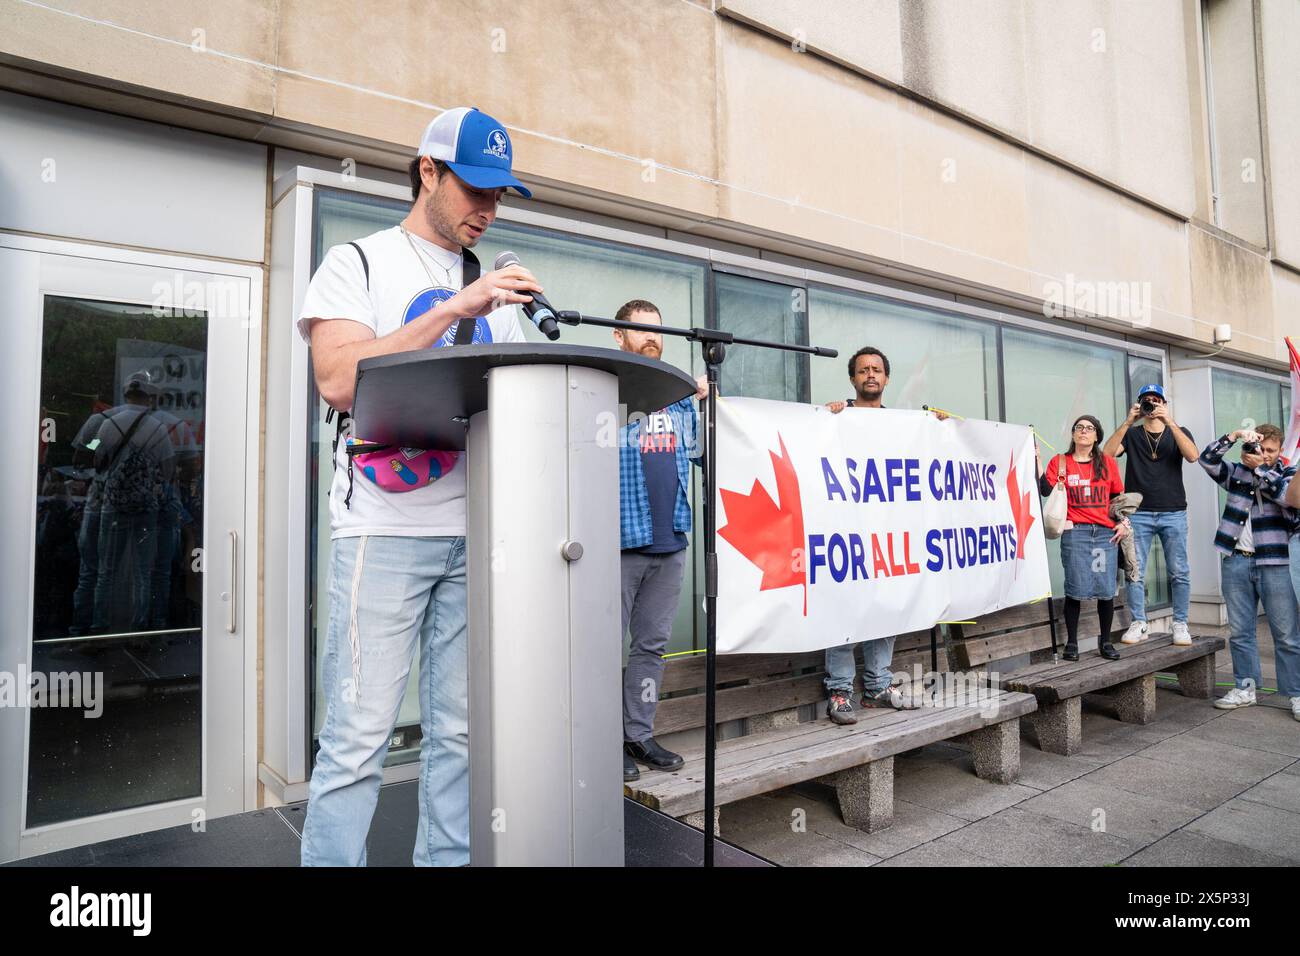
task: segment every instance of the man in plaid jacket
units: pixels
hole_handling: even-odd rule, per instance
[[[631,635],[623,688],[624,726],[624,781],[639,778],[638,761],[655,770],[673,771],[681,767],[684,759],[655,742],[652,732],[663,668],[663,657],[679,602],[692,519],[689,501],[690,463],[700,463],[699,423],[694,401],[707,393],[702,383],[696,394],[639,420],[632,420],[619,433],[622,628]],[[614,330],[615,339],[621,349],[655,359],[662,358],[662,334],[647,331]],[[632,300],[617,310],[616,320],[655,325],[663,323],[658,308],[646,300]]]
[[[1296,469],[1278,462],[1283,435],[1277,426],[1265,424],[1254,430],[1240,429],[1220,438],[1205,448],[1199,459],[1206,471],[1228,492],[1223,514],[1215,536],[1215,548],[1222,553],[1221,581],[1231,634],[1230,647],[1236,686],[1214,704],[1222,710],[1254,705],[1261,678],[1261,668],[1256,636],[1257,605],[1262,601],[1274,644],[1278,691],[1291,698],[1293,715],[1300,719],[1300,617],[1290,575],[1288,543],[1295,515],[1282,504]],[[1225,462],[1222,457],[1239,439],[1244,441],[1240,463]]]

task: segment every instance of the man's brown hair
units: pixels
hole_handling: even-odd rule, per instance
[[[1283,432],[1278,426],[1271,424],[1263,424],[1256,427],[1255,430],[1260,436],[1261,441],[1273,440],[1277,441],[1280,445],[1283,441]]]
[[[408,170],[411,185],[413,202],[418,198],[422,182],[420,167],[422,157],[418,156],[409,163]],[[433,162],[436,176],[439,180],[448,167],[444,161],[434,159]]]
[[[647,300],[639,299],[634,299],[627,302],[619,308],[615,316],[616,321],[629,321],[629,316],[636,312],[652,312],[662,317],[661,313],[657,306]]]

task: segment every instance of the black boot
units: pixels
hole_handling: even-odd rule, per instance
[[[629,782],[634,781],[639,779],[640,774],[639,770],[631,756],[625,752],[624,757],[624,781]]]
[[[682,757],[663,748],[651,737],[637,743],[625,741],[625,754],[637,761],[644,764],[651,769],[661,771],[673,771],[682,767],[684,762]]]
[[[1063,660],[1074,662],[1079,661],[1079,656],[1077,644],[1066,644],[1062,654]]]
[[[1119,652],[1108,639],[1100,639],[1098,648],[1100,655],[1104,658],[1110,660],[1119,660],[1121,656]]]

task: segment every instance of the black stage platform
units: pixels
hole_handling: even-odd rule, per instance
[[[195,833],[186,825],[62,851],[7,864],[11,867],[34,866],[75,867],[298,866],[305,802],[210,820],[204,833]],[[703,833],[625,798],[626,865],[630,867],[700,867],[703,853]],[[383,786],[369,836],[368,861],[370,866],[410,866],[418,812],[415,781]],[[715,861],[718,866],[773,866],[770,862],[720,840],[715,843]]]

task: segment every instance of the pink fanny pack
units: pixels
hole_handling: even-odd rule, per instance
[[[349,469],[356,468],[368,479],[386,492],[408,492],[432,483],[445,476],[454,468],[460,457],[459,451],[429,450],[376,445],[348,436],[344,447],[349,459]]]
[[[344,433],[352,417],[345,412],[339,414],[334,441],[335,452],[340,438],[344,438],[348,467],[348,488],[344,507],[350,507],[355,469],[383,491],[393,493],[409,492],[429,485],[450,473],[461,457],[458,451],[405,448],[365,441]],[[478,260],[467,248],[462,253],[462,289],[478,280],[481,270]],[[456,322],[453,345],[471,345],[478,319],[467,319]],[[369,263],[359,243],[350,242],[359,255],[369,293]],[[327,424],[336,412],[331,407],[326,416]]]

